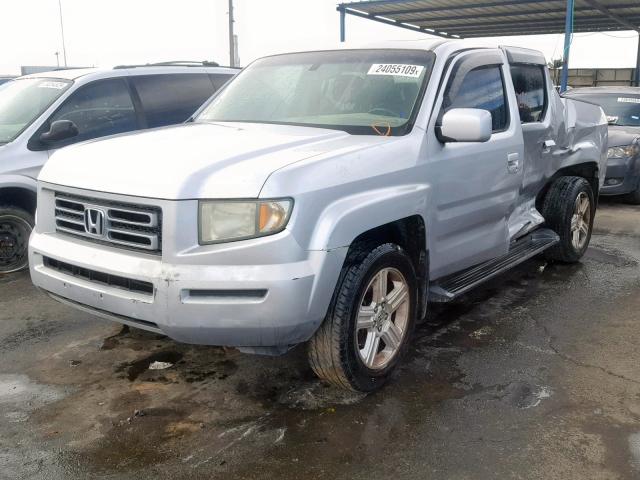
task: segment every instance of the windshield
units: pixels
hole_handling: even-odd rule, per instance
[[[339,129],[355,134],[403,135],[410,130],[435,57],[432,52],[408,50],[346,50],[302,53],[274,56],[261,59],[250,65],[225,87],[201,113],[195,121],[217,121],[288,124]]]
[[[601,106],[605,113],[610,124],[624,126],[640,126],[640,95],[632,95],[620,93],[617,94],[580,95],[576,97],[583,99]]]
[[[11,142],[36,119],[70,86],[72,82],[64,79],[40,78],[30,78],[28,79],[19,79],[8,82],[0,87],[0,144]]]

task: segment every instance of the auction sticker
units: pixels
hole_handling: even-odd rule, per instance
[[[67,86],[67,82],[46,81],[41,83],[37,86],[40,88],[62,89]]]
[[[418,65],[402,64],[372,64],[367,74],[370,75],[382,75],[401,76],[414,78],[418,78],[421,74],[425,66]]]
[[[617,100],[618,102],[623,103],[639,103],[640,105],[640,98],[636,97],[618,97]]]

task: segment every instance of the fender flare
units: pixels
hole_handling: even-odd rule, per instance
[[[37,180],[30,177],[18,175],[0,175],[0,192],[6,188],[19,188],[27,190],[35,194],[37,193]]]
[[[0,175],[0,203],[7,203],[10,205],[19,206],[32,212],[36,209],[37,189],[37,181],[29,177],[17,175]],[[22,195],[17,192],[25,192]],[[21,198],[25,201],[20,201]]]
[[[430,191],[430,186],[425,184],[410,184],[383,188],[366,191],[340,198],[325,208],[319,217],[309,244],[309,250],[329,250],[350,246],[354,239],[363,233],[380,226],[415,215],[419,215],[423,218],[425,225],[428,225],[426,214]]]

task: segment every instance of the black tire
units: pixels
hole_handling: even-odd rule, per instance
[[[309,343],[308,354],[310,365],[318,377],[336,386],[356,391],[370,392],[381,388],[388,379],[405,352],[410,341],[415,322],[415,317],[417,310],[417,280],[411,260],[401,248],[394,244],[388,243],[378,246],[370,244],[357,245],[352,248],[342,271],[326,318]],[[377,273],[387,268],[398,271],[406,281],[408,293],[408,316],[402,338],[396,351],[384,367],[373,370],[367,367],[360,356],[356,328],[357,316],[367,288]],[[389,321],[397,321],[391,315]],[[386,348],[383,340],[380,345]]]
[[[13,206],[0,206],[0,274],[4,274],[18,271],[28,267],[28,241],[35,222],[32,214],[21,208]]]
[[[568,263],[578,262],[588,248],[592,232],[596,206],[593,191],[588,181],[582,177],[564,176],[554,181],[546,195],[544,202],[542,214],[546,221],[546,225],[559,235],[560,239],[558,244],[546,251],[545,255],[550,260]],[[589,202],[589,212],[584,222],[588,228],[583,241],[578,248],[572,240],[572,220],[576,211],[576,202],[578,198],[584,198],[585,195]]]

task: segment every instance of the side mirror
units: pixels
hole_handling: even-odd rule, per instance
[[[57,120],[52,123],[48,132],[42,133],[39,138],[41,142],[48,143],[62,140],[74,137],[74,136],[78,135],[79,131],[75,123],[69,120]]]
[[[441,125],[435,129],[440,140],[445,143],[450,142],[485,142],[489,140],[492,134],[492,117],[490,112],[482,109],[462,108],[455,108],[450,110],[443,115]]]

